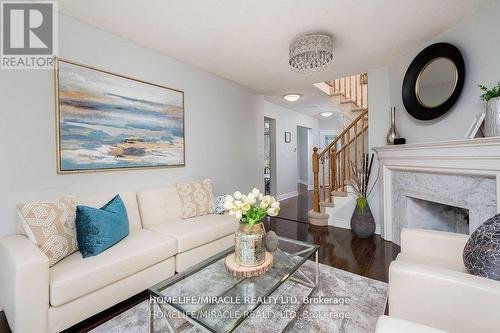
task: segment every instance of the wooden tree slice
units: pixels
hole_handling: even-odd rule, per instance
[[[230,254],[225,258],[224,265],[227,272],[236,277],[248,277],[257,276],[265,273],[272,267],[273,261],[273,255],[266,251],[264,263],[258,266],[250,267],[238,265],[235,260],[235,253]]]

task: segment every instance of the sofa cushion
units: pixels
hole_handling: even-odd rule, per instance
[[[445,260],[443,259],[414,254],[408,253],[399,253],[396,259],[399,261],[402,261],[419,264],[427,265],[440,268],[443,268],[459,272],[468,272],[463,264],[459,264],[452,261]]]
[[[162,223],[168,221],[178,220],[182,218],[182,205],[176,187],[170,186],[172,187],[165,187],[142,190],[137,195],[143,227],[149,227],[155,224]]]
[[[238,222],[233,216],[225,215],[218,215],[210,214],[192,218],[175,221],[169,221],[152,226],[150,229],[154,231],[177,239],[177,252],[181,253],[211,242],[234,233],[238,227]]]
[[[53,202],[42,202],[19,204],[17,206],[17,212],[18,220],[21,224],[26,234],[30,240],[39,246],[42,251],[49,259],[49,267],[78,250],[75,226],[75,221],[76,207],[73,198],[66,197]]]
[[[109,202],[101,208],[97,208],[85,206],[77,206],[76,215],[76,226],[79,249],[83,257],[85,258],[97,255],[103,252],[117,243],[128,235],[129,231],[129,223],[126,209],[119,195],[117,195]]]
[[[77,252],[69,256],[50,268],[50,305],[58,306],[118,281],[175,255],[176,251],[176,239],[148,230],[142,229],[132,232],[120,242],[98,256],[83,259],[81,253]]]
[[[214,196],[212,187],[212,183],[210,179],[205,179],[205,180],[186,183],[178,183],[176,186],[181,202],[183,211],[182,216],[184,218],[193,218],[193,217],[205,215],[213,213],[214,209]]]
[[[217,215],[222,215],[226,213],[226,209],[224,207],[225,199],[227,195],[228,194],[224,194],[216,197],[214,201],[215,205],[213,213]]]
[[[500,214],[497,214],[478,227],[472,234],[466,244],[463,253],[463,261],[469,273],[479,276],[495,280],[500,281]]]
[[[139,211],[137,200],[137,196],[136,192],[122,192],[118,193],[111,193],[97,194],[85,196],[76,197],[75,200],[77,205],[81,205],[93,207],[102,207],[111,200],[118,194],[119,194],[126,208],[129,221],[129,230],[131,231],[135,230],[142,229],[141,217]]]

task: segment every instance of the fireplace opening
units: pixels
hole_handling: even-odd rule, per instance
[[[406,197],[406,217],[407,221],[406,225],[411,228],[418,228],[427,229],[465,234],[469,234],[469,209],[458,207],[440,203],[425,200],[411,197]]]

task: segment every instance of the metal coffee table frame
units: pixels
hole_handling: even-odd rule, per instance
[[[150,297],[149,304],[149,322],[150,333],[154,333],[154,305],[157,305],[165,320],[168,328],[171,333],[178,333],[168,313],[177,313],[177,317],[185,319],[194,326],[204,331],[205,330],[216,333],[222,333],[188,315],[185,310],[172,303],[165,304],[156,302],[156,297],[162,298],[163,296],[159,291],[160,287],[163,290],[188,277],[210,266],[234,251],[234,246],[207,259],[184,272],[179,273],[168,279],[148,289]],[[318,252],[319,246],[308,243],[282,237],[278,237],[279,240],[285,242],[309,248],[293,253],[287,253],[278,248],[277,250],[294,265],[293,269],[272,287],[264,297],[268,297],[285,282],[288,280],[301,284],[312,289],[306,297],[309,297],[317,290],[319,281],[319,271]],[[314,255],[315,257],[315,270],[314,277],[310,276],[301,269],[303,264]],[[242,323],[255,311],[259,308],[262,302],[258,302],[256,306],[245,315],[240,317],[236,322],[231,329],[223,332],[232,332]],[[290,320],[282,332],[286,332],[293,324],[302,311],[304,304],[303,301],[295,313],[295,317]],[[309,255],[304,257],[296,263],[291,257],[297,257],[309,253]],[[231,289],[236,286],[248,278],[241,278],[237,282]]]

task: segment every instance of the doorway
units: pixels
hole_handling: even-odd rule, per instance
[[[275,119],[265,117],[264,120],[264,191],[266,195],[271,195],[276,196],[276,153],[276,123]]]
[[[311,151],[309,146],[311,141],[310,134],[311,129],[301,126],[297,126],[297,183],[299,184],[299,188],[307,189],[309,187],[309,183],[311,166]]]

